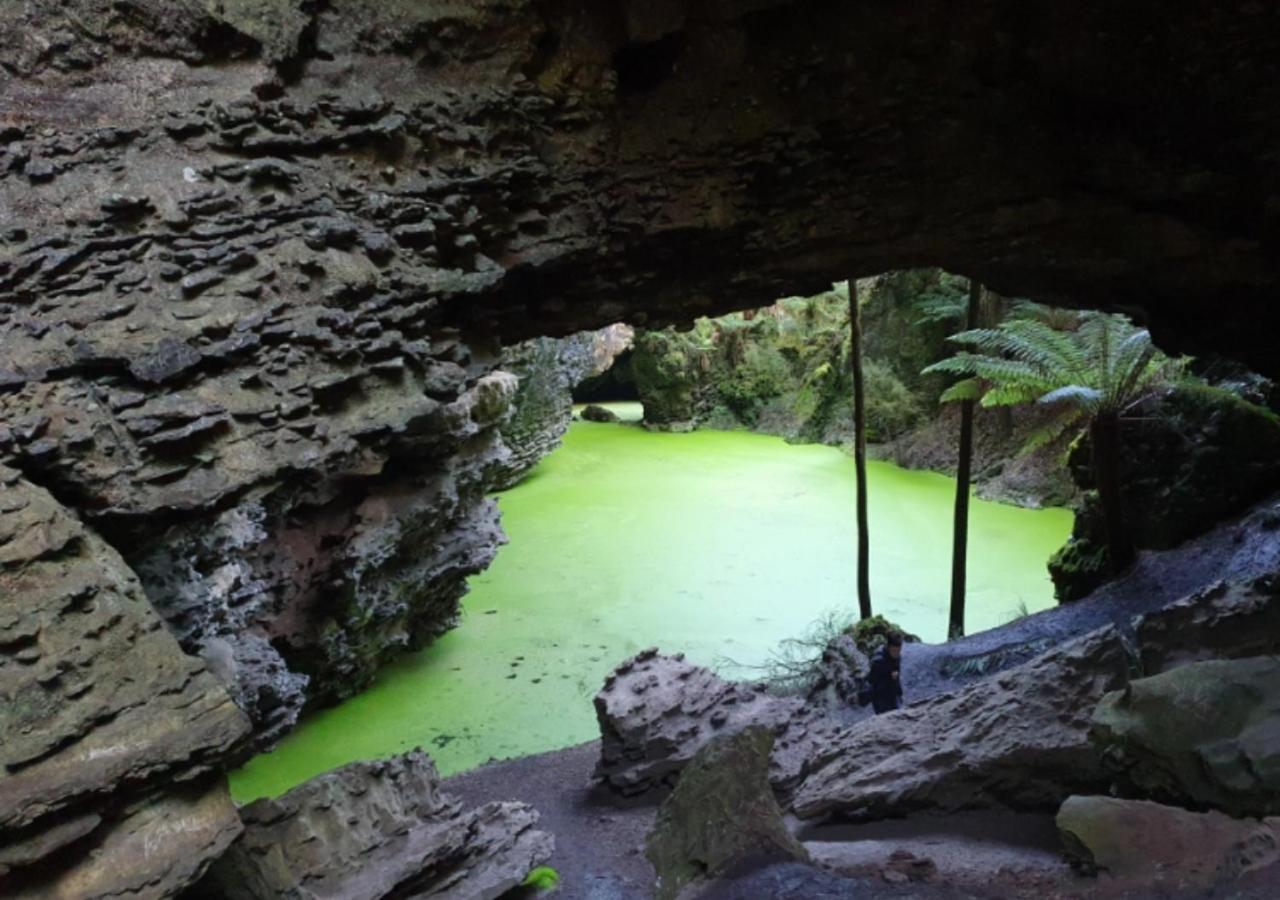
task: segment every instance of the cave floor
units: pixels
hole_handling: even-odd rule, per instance
[[[760,864],[714,884],[700,897],[717,900],[859,898],[1022,898],[1046,900],[1167,898],[1171,900],[1205,896],[1202,892],[1154,891],[1107,878],[1079,876],[1060,860],[1052,815],[989,810],[943,816],[923,815],[867,824],[792,824],[819,866]],[[1224,578],[1245,579],[1280,568],[1280,545],[1272,525],[1280,499],[1272,498],[1241,518],[1171,551],[1144,554],[1130,574],[1077,603],[1058,607],[948,644],[907,646],[902,673],[908,699],[922,699],[955,688],[979,676],[953,669],[956,662],[991,657],[998,669],[1020,662],[1019,654],[1046,643],[1057,643],[1111,622],[1127,629],[1133,616],[1164,605]],[[657,791],[639,798],[622,798],[596,783],[591,774],[600,750],[598,740],[561,750],[494,763],[447,779],[446,788],[471,803],[514,799],[532,804],[541,814],[541,827],[556,835],[556,851],[551,863],[563,877],[557,897],[587,900],[637,900],[651,896],[652,869],[643,855],[644,841],[663,796]],[[900,849],[933,861],[939,875],[932,881],[895,884],[883,878],[890,854]],[[1265,869],[1233,884],[1226,896],[1248,900],[1276,897],[1276,873]],[[841,710],[840,718],[852,721],[866,714],[861,710]]]
[[[1075,873],[1061,858],[1052,815],[983,810],[941,816],[925,814],[866,824],[790,824],[812,856],[815,866],[749,861],[742,870],[707,887],[700,900],[823,900],[840,898],[942,900],[1013,898],[1017,900],[1157,900],[1190,900],[1207,896],[1201,891],[1154,891],[1149,887]],[[556,851],[550,863],[561,875],[560,887],[552,896],[569,900],[646,900],[652,896],[653,869],[644,857],[644,841],[664,795],[657,792],[638,798],[623,798],[595,784],[590,776],[600,749],[595,741],[571,748],[489,765],[448,779],[443,786],[470,805],[499,800],[517,800],[532,804],[542,816],[539,827],[556,835]],[[886,880],[891,854],[903,851],[936,864],[936,875],[927,881],[897,883]],[[1242,900],[1273,900],[1276,875],[1265,869],[1235,883],[1225,896]]]

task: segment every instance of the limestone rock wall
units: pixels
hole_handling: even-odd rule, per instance
[[[128,814],[102,803],[212,767],[247,727],[213,677],[223,680],[269,742],[303,706],[359,687],[387,654],[448,627],[466,574],[484,566],[501,537],[483,486],[506,452],[498,435],[515,384],[498,373],[499,345],[628,321],[651,328],[820,290],[836,280],[926,263],[976,277],[1000,293],[1063,303],[1140,306],[1166,349],[1218,349],[1275,374],[1277,255],[1280,9],[1243,0],[1208,7],[1087,0],[1035,8],[983,1],[958,18],[945,0],[903,5],[768,0],[570,5],[549,0],[328,0],[18,0],[0,5],[0,456],[2,516],[44,505],[40,529],[11,532],[0,553],[49,542],[4,563],[5,693],[76,690],[76,669],[54,677],[32,622],[78,604],[120,603],[127,612],[92,626],[94,642],[133,647],[104,674],[156,655],[152,689],[107,720],[80,709],[116,695],[107,674],[54,725],[28,703],[4,704],[7,849],[37,827],[54,844]],[[154,710],[166,736],[117,757],[115,728]],[[144,588],[190,655],[179,654],[143,601]],[[52,814],[76,821],[43,831]],[[198,728],[182,717],[205,707]],[[94,765],[60,765],[91,753]]]
[[[197,896],[220,900],[273,900],[278,897],[349,900],[409,897],[448,900],[493,900],[519,885],[527,873],[551,857],[554,837],[535,828],[539,815],[523,803],[494,802],[466,811],[457,799],[442,791],[433,761],[419,750],[388,760],[354,763],[308,781],[277,799],[262,799],[241,810],[245,833],[210,871]]]
[[[573,390],[580,381],[604,372],[631,343],[632,329],[625,325],[614,325],[594,332],[584,332],[563,338],[536,338],[509,347],[504,352],[503,369],[517,376],[518,386],[512,404],[511,414],[501,429],[502,440],[509,452],[506,462],[495,470],[492,487],[498,491],[516,484],[544,457],[558,446],[573,417]]]
[[[1278,11],[1242,2],[1214,13],[1153,4],[1061,3],[1028,18],[986,3],[955,23],[941,0],[898,9],[774,0],[573,6],[532,0],[450,3],[149,0],[23,0],[0,9],[0,211],[0,458],[82,515],[141,569],[189,649],[215,659],[266,734],[286,726],[304,696],[324,700],[362,682],[378,660],[373,643],[409,644],[447,624],[463,577],[490,557],[498,531],[479,487],[503,454],[496,437],[497,344],[627,321],[651,327],[821,289],[838,279],[928,262],[977,277],[999,292],[1088,305],[1139,303],[1164,343],[1223,349],[1274,372],[1268,328],[1280,257],[1273,253],[1276,122],[1257,112],[1275,105]],[[227,627],[190,624],[189,597],[220,594],[238,528],[225,514],[261,529],[250,571],[241,573]],[[408,562],[425,537],[446,548],[434,562]]]
[[[139,582],[118,554],[43,490],[30,484],[13,470],[0,466],[0,735],[0,894],[7,896],[99,896],[147,888],[158,896],[190,884],[240,829],[225,785],[217,776],[222,760],[248,735],[250,724],[201,661],[184,654],[145,598]]]

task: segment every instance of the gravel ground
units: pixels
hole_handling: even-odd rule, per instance
[[[827,898],[918,898],[924,900],[1009,897],[1036,900],[1191,898],[1203,893],[1154,893],[1105,879],[1079,877],[1060,861],[1052,817],[985,811],[943,816],[918,815],[905,819],[859,825],[794,825],[816,859],[833,871],[798,864],[745,866],[740,876],[724,878],[700,896],[713,900],[823,900]],[[1244,517],[1170,551],[1143,554],[1133,570],[1124,578],[1075,603],[1028,616],[1000,628],[942,645],[915,644],[904,647],[903,678],[907,700],[924,699],[978,679],[959,665],[986,657],[991,664],[986,674],[1017,664],[1048,647],[1112,622],[1127,629],[1132,618],[1225,579],[1245,579],[1280,570],[1280,533],[1272,523],[1280,518],[1280,500],[1273,498]],[[558,751],[496,763],[448,779],[445,787],[471,804],[497,800],[522,800],[541,813],[541,827],[555,834],[557,847],[551,863],[561,874],[562,886],[553,896],[567,900],[641,900],[652,896],[653,872],[643,854],[644,838],[654,819],[662,793],[626,800],[596,784],[591,774],[600,749],[597,741]],[[883,879],[884,864],[895,849],[933,860],[940,875],[935,882],[892,884]],[[1280,898],[1280,875],[1265,871],[1212,896],[1248,900]],[[841,720],[862,718],[862,710],[841,710]]]

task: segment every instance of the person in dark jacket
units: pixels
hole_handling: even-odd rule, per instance
[[[870,700],[876,715],[900,708],[903,693],[900,678],[900,662],[903,640],[899,633],[890,633],[887,637],[885,645],[878,650],[871,664],[868,679]]]

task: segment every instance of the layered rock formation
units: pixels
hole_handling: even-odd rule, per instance
[[[1105,788],[1109,779],[1089,739],[1090,716],[1103,694],[1126,683],[1129,659],[1117,630],[1107,627],[1062,645],[1022,665],[952,693],[913,704],[896,712],[859,723],[828,737],[812,752],[791,806],[805,818],[832,812],[873,817],[922,809],[954,810],[983,805],[1002,805],[1019,809],[1054,809],[1067,794]]]
[[[8,896],[92,896],[141,891],[157,896],[174,893],[193,881],[241,830],[219,769],[223,759],[249,732],[248,721],[200,660],[184,654],[149,604],[136,577],[108,544],[59,505],[47,492],[30,484],[13,470],[0,466],[0,735],[0,892]]]
[[[8,75],[0,137],[0,316],[2,457],[92,521],[136,562],[188,648],[215,660],[269,739],[290,721],[304,695],[322,701],[363,683],[381,656],[374,644],[411,645],[447,625],[463,576],[488,560],[497,533],[479,486],[500,455],[489,400],[497,337],[509,342],[627,320],[652,326],[822,288],[836,280],[927,260],[976,276],[1000,291],[1081,304],[1140,297],[1165,342],[1220,348],[1273,369],[1266,327],[1278,266],[1265,241],[1273,219],[1262,161],[1280,139],[1258,111],[1272,98],[1274,13],[1242,2],[1237,16],[1076,3],[1029,20],[995,5],[976,10],[956,33],[937,2],[892,11],[767,0],[571,8],[522,0],[473,4],[195,3],[25,0],[0,10],[0,63]],[[250,571],[233,572],[226,552],[250,522],[262,532]],[[254,623],[191,627],[191,604],[221,610],[227,590],[228,619]],[[176,550],[213,536],[185,576]],[[415,557],[424,540],[447,549],[430,561]]]
[[[308,781],[279,798],[259,800],[240,811],[246,831],[212,869],[200,886],[200,896],[233,900],[273,900],[277,898],[367,900],[398,897],[437,898],[444,900],[493,900],[520,884],[528,872],[547,860],[555,846],[552,836],[536,830],[537,813],[524,804],[494,802],[466,812],[455,798],[441,791],[435,765],[419,750],[389,760],[351,764]]]
[[[514,485],[539,461],[558,446],[571,421],[573,413],[572,391],[580,381],[604,372],[617,356],[630,346],[632,329],[624,325],[614,325],[594,332],[586,332],[560,339],[536,338],[507,348],[503,357],[503,369],[517,376],[519,384],[513,399],[511,413],[501,429],[502,439],[510,453],[491,478],[492,488],[500,490]]]
[[[1154,675],[1191,662],[1213,659],[1227,659],[1280,654],[1280,574],[1272,574],[1244,583],[1222,583],[1141,617],[1134,626],[1143,674]]]
[[[1220,349],[1275,373],[1276,201],[1277,10],[1242,0],[1211,8],[1062,1],[1040,10],[986,3],[958,20],[942,0],[896,7],[775,0],[570,5],[530,0],[425,3],[273,0],[20,0],[0,9],[0,465],[0,510],[42,522],[4,542],[5,689],[4,766],[6,866],[45,857],[55,845],[125,848],[149,827],[146,794],[182,780],[200,784],[247,727],[210,673],[229,686],[269,743],[303,706],[357,690],[391,651],[425,641],[451,622],[466,575],[486,565],[500,537],[483,485],[505,452],[497,433],[515,384],[495,372],[503,343],[628,321],[654,326],[822,289],[835,280],[927,261],[977,277],[1001,291],[1067,303],[1141,302],[1165,346]],[[148,890],[175,891],[229,833],[217,786],[195,816],[204,850],[171,840],[176,857]],[[53,675],[45,641],[61,642],[62,626],[88,631],[65,648],[100,660]],[[183,657],[143,602],[143,587],[189,654]],[[44,878],[75,877],[77,856]]]
[[[51,235],[57,200],[68,199],[70,248],[89,209],[144,222],[135,242],[82,252],[140,251],[154,277],[152,207],[168,232],[183,224],[165,201],[173,189],[227,192],[206,202],[240,204],[249,178],[276,196],[261,235],[332,217],[338,229],[319,240],[352,245],[360,257],[401,256],[427,296],[444,301],[414,317],[485,324],[512,338],[687,315],[691,308],[752,308],[778,296],[928,260],[974,275],[1003,293],[1070,302],[1141,302],[1153,315],[1158,335],[1276,363],[1259,323],[1272,320],[1274,177],[1265,164],[1274,147],[1276,11],[1243,1],[1210,11],[1155,5],[1057,4],[1030,18],[993,3],[954,23],[939,0],[886,12],[860,4],[816,7],[797,0],[743,0],[569,8],[521,0],[460,5],[335,2],[315,7],[289,0],[221,4],[28,0],[3,11],[1,64],[12,74],[4,169],[21,204],[7,240],[30,247]],[[84,256],[55,273],[86,298],[115,293],[84,279]],[[220,272],[180,274],[191,294],[217,286]],[[30,264],[8,267],[9,290],[27,290]],[[303,203],[308,184],[324,185],[329,208]],[[225,186],[221,163],[242,167],[245,180]],[[75,192],[90,168],[95,189]],[[1215,314],[1224,299],[1234,303],[1233,316]]]

